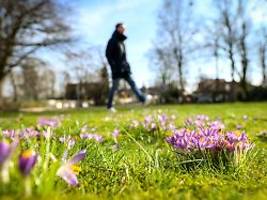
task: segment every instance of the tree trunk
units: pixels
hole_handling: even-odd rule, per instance
[[[248,61],[249,63],[247,56],[246,36],[246,24],[242,24],[242,34],[240,42],[240,46],[241,62],[242,67],[241,82],[241,87],[243,91],[244,96],[244,100],[247,100],[248,96],[247,81],[247,77]]]
[[[2,78],[0,75],[0,111],[2,109],[3,99],[3,93],[4,79],[4,75]]]
[[[176,58],[178,67],[178,71],[179,81],[180,89],[183,94],[184,91],[184,87],[183,72],[182,70],[183,66],[183,53],[181,48],[177,49],[176,47],[174,50],[174,54]]]
[[[178,63],[178,68],[179,76],[180,88],[183,93],[184,91],[184,84],[183,77],[182,66],[182,62],[181,59]]]
[[[260,60],[262,71],[262,85],[265,86],[266,86],[267,82],[266,77],[266,56],[265,58],[266,54],[266,46],[264,45],[262,45],[259,50]]]
[[[233,48],[232,44],[229,44],[229,49],[228,53],[229,59],[231,63],[231,77],[232,79],[230,91],[230,101],[234,101],[236,100],[235,89],[235,81],[234,77],[235,67],[235,62],[233,54]]]
[[[13,89],[13,100],[15,103],[18,99],[18,94],[17,87],[15,79],[13,72],[10,73],[11,79],[11,81]]]

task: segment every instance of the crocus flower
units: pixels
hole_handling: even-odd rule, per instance
[[[171,131],[175,131],[176,129],[175,125],[171,124],[169,124],[168,129]]]
[[[113,138],[118,138],[119,134],[120,133],[118,129],[115,129],[112,133]]]
[[[80,169],[76,164],[80,161],[84,159],[86,154],[86,150],[82,150],[75,155],[69,160],[63,163],[61,167],[59,168],[56,175],[60,177],[70,185],[73,186],[77,186],[78,184],[78,180],[77,175],[80,170]]]
[[[208,126],[212,129],[221,130],[225,129],[225,126],[221,121],[218,120],[208,123]]]
[[[15,130],[3,130],[2,133],[4,137],[9,138],[15,138],[17,133],[16,132]]]
[[[20,130],[19,137],[22,138],[30,138],[39,137],[41,135],[40,132],[32,128],[27,128],[25,129],[21,131]]]
[[[42,135],[48,140],[52,137],[53,133],[53,132],[49,127],[48,129],[42,132]]]
[[[18,140],[14,140],[11,144],[6,141],[1,141],[0,144],[0,163],[1,177],[3,182],[5,183],[9,182],[9,162],[11,156],[15,150],[18,144]]]
[[[59,120],[55,118],[47,118],[41,117],[43,118],[39,118],[38,123],[40,126],[46,126],[54,128],[58,126],[59,124]]]
[[[22,175],[24,176],[28,176],[36,163],[38,155],[37,154],[35,151],[28,149],[30,150],[27,150],[21,153],[21,155],[19,157],[19,169]]]
[[[104,140],[103,136],[97,134],[85,133],[84,134],[80,134],[80,138],[83,139],[89,139],[94,140],[100,143],[104,141]]]
[[[151,115],[147,115],[145,118],[144,122],[146,123],[144,124],[148,124],[152,122],[152,116]]]
[[[252,146],[248,139],[246,134],[242,133],[240,136],[234,132],[227,132],[226,134],[222,133],[220,129],[213,129],[209,127],[205,128],[200,128],[195,130],[183,129],[178,130],[174,130],[172,136],[166,138],[166,141],[177,150],[187,151],[191,152],[207,150],[212,151],[222,150],[225,149],[229,152],[233,152],[237,148],[241,150],[248,150]]]
[[[1,141],[0,144],[0,165],[2,165],[6,160],[9,156],[11,152],[11,147],[9,143],[5,141]]]
[[[71,148],[75,145],[75,141],[76,142],[74,138],[73,138],[69,135],[67,136],[65,135],[59,138],[59,140],[60,142],[66,144],[69,150]]]

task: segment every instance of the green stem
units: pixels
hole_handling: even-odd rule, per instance
[[[10,180],[9,177],[8,163],[4,163],[1,169],[1,179],[3,184],[7,184],[9,181]]]
[[[25,177],[24,181],[25,191],[25,195],[26,197],[30,197],[32,193],[31,182],[30,177],[26,176],[28,177]]]

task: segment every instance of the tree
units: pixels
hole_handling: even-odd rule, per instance
[[[167,71],[172,68],[177,70],[178,74],[179,88],[183,93],[185,89],[184,67],[190,55],[195,47],[196,43],[193,37],[198,31],[194,23],[192,12],[194,3],[193,1],[177,0],[165,0],[159,14],[159,33],[154,50],[155,59],[159,61],[162,74],[163,81],[167,78],[168,74]]]
[[[77,85],[76,92],[77,96],[78,106],[81,106],[81,103],[82,97],[86,99],[87,99],[87,94],[81,94],[86,92],[82,90],[82,84],[88,82],[88,80],[92,81],[95,77],[95,75],[93,74],[95,66],[91,66],[92,58],[91,52],[87,49],[67,49],[65,53],[65,57],[66,61],[65,62],[69,65],[70,69],[70,70],[74,71],[74,76],[75,80],[78,84]]]
[[[0,0],[0,96],[2,93],[2,88],[5,77],[11,72],[12,68],[18,66],[26,59],[36,52],[39,48],[58,44],[69,41],[69,37],[68,33],[69,29],[64,20],[64,18],[58,13],[62,13],[62,9],[59,10],[59,4],[54,3],[57,1],[49,0]]]
[[[155,65],[151,65],[154,67],[151,69],[156,70],[159,80],[158,84],[163,88],[167,88],[166,87],[173,77],[172,75],[173,71],[174,71],[173,66],[171,63],[170,56],[167,54],[168,53],[161,48],[160,48],[155,45],[150,55],[152,60],[153,60]]]
[[[260,63],[262,74],[262,84],[263,86],[267,86],[266,72],[267,66],[266,60],[267,56],[267,29],[264,27],[262,27],[260,33],[260,40],[258,44],[258,50]]]
[[[93,46],[86,49],[75,49],[67,50],[65,54],[66,56],[66,62],[75,73],[75,78],[78,83],[76,90],[76,94],[78,102],[78,105],[81,105],[81,99],[88,99],[89,97],[93,98],[96,105],[99,105],[105,103],[105,99],[107,95],[109,82],[108,75],[107,67],[107,63],[103,56],[103,49],[98,46]],[[90,85],[94,85],[96,86],[89,91],[90,86],[89,88],[88,84]]]
[[[108,73],[107,66],[105,63],[100,69],[98,73],[99,77],[99,84],[95,91],[94,98],[95,105],[104,105],[106,100],[109,88],[109,84]]]
[[[248,41],[249,29],[249,16],[245,13],[247,13],[248,5],[247,0],[239,0],[238,3],[238,8],[239,26],[240,27],[239,29],[240,31],[238,39],[239,39],[239,52],[238,50],[241,60],[241,66],[240,81],[240,85],[243,90],[244,95],[244,99],[247,99],[248,95],[247,80],[247,75],[249,62],[248,55]]]
[[[236,8],[237,10],[236,4],[232,3],[234,2],[230,0],[223,0],[219,1],[213,1],[215,2],[215,6],[218,12],[218,24],[219,28],[221,31],[222,43],[221,48],[225,51],[230,62],[231,68],[231,77],[233,83],[235,80],[236,66],[235,53],[235,49],[237,45],[237,26],[236,22],[237,18]]]

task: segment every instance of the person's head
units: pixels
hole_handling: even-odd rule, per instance
[[[121,34],[123,34],[125,30],[125,27],[123,23],[117,23],[115,27],[117,32]]]

